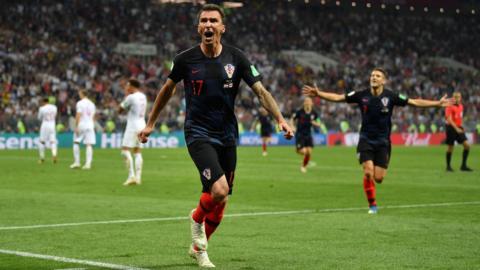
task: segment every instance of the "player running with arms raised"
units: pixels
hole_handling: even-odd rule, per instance
[[[209,238],[221,222],[228,195],[232,193],[236,164],[236,144],[238,137],[238,127],[234,110],[235,98],[238,92],[240,81],[244,80],[257,96],[262,106],[269,111],[277,122],[281,130],[285,132],[284,136],[289,139],[293,136],[292,130],[283,117],[273,97],[265,88],[260,81],[261,77],[259,73],[240,50],[234,47],[221,43],[221,37],[226,30],[223,11],[218,5],[208,4],[203,6],[198,15],[198,22],[197,31],[201,38],[201,43],[177,55],[174,60],[174,65],[170,75],[158,94],[147,122],[147,127],[138,135],[142,142],[146,142],[153,129],[159,114],[171,97],[176,84],[183,80],[185,91],[186,106],[185,137],[189,153],[198,170],[203,188],[199,204],[191,213],[191,225],[192,243],[189,253],[198,263],[202,267],[215,267],[208,258],[207,251],[207,242]]]
[[[391,153],[391,143],[390,139],[392,114],[394,106],[403,106],[410,105],[416,107],[445,107],[451,104],[451,100],[444,96],[439,100],[412,99],[384,88],[387,81],[387,75],[384,69],[380,68],[374,68],[371,73],[370,78],[370,88],[359,91],[352,91],[345,94],[339,94],[321,91],[316,87],[305,85],[303,88],[303,93],[308,96],[317,96],[328,101],[353,103],[358,104],[362,118],[362,123],[359,142],[357,148],[357,153],[359,157],[359,161],[362,165],[364,174],[363,179],[364,189],[369,205],[369,214],[376,214],[377,210],[375,182],[381,183],[386,175]]]

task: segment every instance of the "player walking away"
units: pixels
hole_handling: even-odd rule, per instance
[[[55,131],[56,123],[57,108],[54,104],[49,104],[49,100],[46,96],[42,101],[42,105],[39,109],[38,118],[41,122],[40,132],[39,137],[39,154],[40,158],[39,160],[39,164],[43,164],[45,159],[45,148],[49,143],[52,153],[52,159],[53,163],[57,163],[57,148],[56,129]]]
[[[446,98],[446,95],[437,101],[421,99],[410,99],[403,95],[395,93],[389,90],[384,88],[387,78],[386,72],[381,68],[374,68],[370,76],[370,88],[360,91],[352,91],[345,94],[338,94],[321,91],[316,87],[309,86],[307,85],[303,87],[303,94],[310,96],[318,96],[328,101],[354,103],[358,104],[362,117],[362,122],[359,142],[357,148],[357,153],[359,157],[359,161],[363,167],[364,179],[363,177],[364,189],[369,205],[369,214],[377,214],[377,205],[375,197],[376,190],[374,181],[378,183],[382,182],[386,174],[390,158],[391,150],[391,143],[390,139],[392,111],[395,106],[404,106],[409,105],[417,107],[445,107],[453,103],[451,100]]]
[[[93,157],[93,146],[96,142],[94,127],[94,121],[96,110],[95,104],[88,99],[86,90],[82,89],[78,91],[80,99],[76,105],[75,130],[74,129],[73,145],[74,163],[69,166],[73,169],[80,168],[80,143],[83,142],[86,146],[86,161],[82,169],[87,170],[91,169],[91,165]]]
[[[307,173],[307,166],[310,160],[313,148],[312,126],[321,127],[316,121],[318,117],[317,113],[313,109],[313,102],[311,98],[307,97],[304,100],[303,108],[296,112],[292,119],[295,124],[296,128],[295,136],[296,150],[297,153],[303,156],[303,162],[300,168],[302,173]]]
[[[146,128],[140,132],[139,137],[142,142],[146,142],[154,127],[155,122],[160,113],[172,95],[176,83],[183,80],[185,91],[186,104],[185,137],[189,153],[198,170],[203,188],[199,204],[191,213],[191,225],[192,243],[189,250],[189,254],[196,259],[200,267],[215,267],[208,258],[207,251],[208,240],[221,222],[228,196],[232,193],[236,164],[236,143],[238,139],[238,127],[234,109],[235,99],[242,79],[251,87],[262,105],[273,115],[281,130],[285,132],[284,136],[289,139],[293,136],[293,132],[281,114],[273,97],[262,85],[260,74],[239,49],[219,42],[225,30],[223,10],[219,6],[212,4],[208,4],[203,6],[198,15],[198,23],[197,30],[201,38],[201,43],[175,56],[173,69],[166,82],[158,94],[148,120]]]
[[[255,121],[252,126],[252,131],[256,128],[257,124],[260,124],[260,134],[262,142],[262,153],[263,157],[268,155],[267,149],[267,145],[270,144],[272,131],[273,131],[272,120],[267,110],[262,107],[260,108],[259,109],[259,113],[258,117]]]
[[[141,184],[141,179],[143,160],[141,152],[141,144],[137,136],[140,131],[145,127],[145,115],[147,103],[146,95],[140,91],[140,82],[135,79],[130,79],[125,85],[125,93],[126,97],[120,105],[119,112],[128,111],[127,125],[123,137],[122,146],[122,150],[121,152],[125,160],[129,173],[127,180],[124,183],[124,185],[137,185]],[[132,159],[131,150],[133,150],[135,161]]]
[[[467,161],[469,153],[470,145],[469,145],[466,137],[464,128],[462,127],[463,113],[462,97],[460,92],[454,92],[453,96],[455,103],[452,105],[446,108],[445,112],[446,126],[446,142],[447,146],[446,159],[447,166],[446,170],[449,172],[453,172],[451,165],[451,160],[452,154],[454,147],[455,141],[463,145],[464,151],[463,149],[462,164],[460,170],[463,171],[473,171],[467,165]]]

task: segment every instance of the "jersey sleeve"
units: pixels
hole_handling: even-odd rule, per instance
[[[184,64],[182,59],[183,59],[182,55],[180,54],[175,57],[170,75],[168,77],[176,83],[177,83],[183,79],[184,79],[185,75],[185,71]]]
[[[129,107],[131,106],[131,98],[128,98],[132,96],[131,95],[129,95],[121,102],[120,107],[126,110],[130,108]]]
[[[76,105],[76,113],[82,113],[83,112],[83,108],[78,102]]]
[[[243,52],[238,51],[239,64],[241,76],[244,81],[251,87],[255,82],[261,81],[262,77],[260,73],[258,72],[256,68],[247,58]]]
[[[42,108],[40,108],[38,112],[37,119],[42,120],[43,112]]]
[[[448,119],[451,115],[452,117],[452,111],[453,113],[452,108],[452,106],[448,106],[445,110],[445,118]]]
[[[394,93],[392,98],[393,104],[394,105],[398,106],[402,106],[402,107],[407,105],[408,103],[408,97],[406,95]]]
[[[360,91],[350,91],[345,94],[345,101],[348,103],[360,103],[361,97],[362,95]]]

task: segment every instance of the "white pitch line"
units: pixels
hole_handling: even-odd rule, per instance
[[[101,221],[82,222],[74,223],[46,224],[19,226],[14,226],[0,227],[0,231],[5,230],[37,229],[42,228],[68,227],[75,226],[110,224],[135,223],[148,222],[156,222],[171,221],[188,220],[189,216],[181,216],[177,217],[150,218],[142,219],[113,220]],[[283,211],[261,212],[253,212],[230,214],[225,215],[225,217],[271,216],[272,215],[294,215],[301,214],[320,213],[343,212],[348,212],[366,210],[366,207],[353,207],[349,208],[340,208],[318,209],[309,209],[301,210]],[[385,206],[377,207],[380,209],[393,209],[416,208],[438,207],[447,206],[474,205],[480,205],[480,201],[472,201],[470,202],[452,202],[438,203],[422,204],[400,205]]]
[[[77,259],[62,257],[48,255],[38,254],[27,252],[0,249],[0,253],[4,254],[13,255],[24,257],[34,258],[54,261],[68,263],[72,263],[93,266],[107,268],[111,269],[124,270],[147,270],[149,269],[122,265],[107,263],[93,261]]]

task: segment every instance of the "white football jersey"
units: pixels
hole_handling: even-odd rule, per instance
[[[50,104],[46,104],[46,105],[41,106],[38,113],[38,119],[43,122],[40,124],[43,126],[50,126],[54,127],[55,125],[55,121],[57,113],[57,107],[54,105]]]
[[[77,102],[76,107],[76,112],[80,114],[80,118],[78,126],[82,129],[94,129],[94,118],[96,110],[95,104],[87,98],[85,98]]]
[[[120,105],[123,109],[128,110],[126,130],[137,131],[141,130],[146,126],[145,117],[146,110],[147,104],[147,99],[145,94],[137,91],[135,93],[128,95]]]

